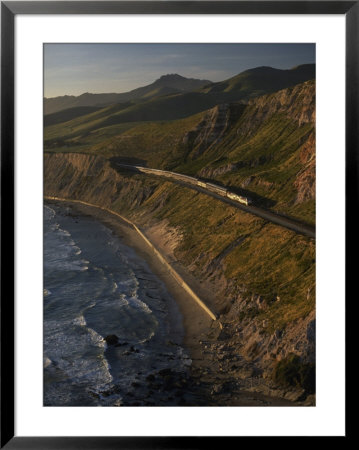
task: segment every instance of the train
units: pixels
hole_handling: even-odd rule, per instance
[[[230,191],[226,188],[215,184],[210,182],[206,182],[194,177],[174,172],[161,170],[159,169],[147,168],[142,166],[132,165],[118,164],[119,166],[145,173],[174,179],[197,186],[207,190],[245,205],[247,206],[252,204],[251,199],[237,194]]]
[[[248,206],[253,202],[247,197],[245,197],[232,192],[225,188],[209,182],[205,182],[198,180],[197,185],[215,193],[233,200],[246,205],[247,206]]]

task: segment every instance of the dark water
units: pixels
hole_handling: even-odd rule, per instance
[[[186,374],[191,361],[180,344],[183,336],[180,314],[162,282],[152,273],[146,263],[142,260],[104,225],[89,217],[75,215],[70,208],[50,204],[44,208],[44,404],[58,406],[110,406],[131,404],[135,399],[137,404],[146,404],[145,399],[150,396],[155,403],[162,404],[160,392],[155,395],[147,380],[159,372]],[[105,339],[108,335],[117,335],[118,345],[107,345]]]

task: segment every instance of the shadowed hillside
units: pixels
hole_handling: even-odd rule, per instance
[[[45,127],[72,120],[78,117],[90,114],[102,108],[99,107],[91,106],[83,106],[81,107],[75,107],[64,110],[50,114],[44,116],[44,125]]]
[[[128,110],[124,109],[123,113],[112,119],[112,123],[123,123],[127,121],[139,121],[176,119],[188,116],[212,107],[220,103],[244,100],[292,86],[315,78],[315,64],[308,64],[299,66],[289,70],[284,70],[267,67],[261,67],[248,70],[236,76],[222,82],[212,83],[206,80],[187,79],[176,74],[163,76],[150,85],[136,89],[127,93],[119,94],[92,94],[86,93],[79,96],[67,96],[44,99],[44,110],[46,115],[56,112],[77,107],[87,107],[92,106],[99,107],[119,103],[127,103]],[[63,122],[75,118],[64,111],[62,118]],[[105,126],[110,123],[103,122]],[[59,123],[59,120],[52,123]]]
[[[169,74],[161,77],[152,84],[142,87],[133,90],[125,93],[111,93],[97,94],[85,93],[79,96],[63,96],[44,99],[44,114],[51,114],[66,109],[77,107],[100,106],[104,106],[116,103],[122,103],[132,101],[147,100],[154,97],[176,93],[191,91],[198,89],[210,83],[208,80],[189,79],[176,74]]]

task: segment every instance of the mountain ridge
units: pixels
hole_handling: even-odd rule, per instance
[[[143,98],[147,99],[158,96],[191,91],[211,83],[211,81],[191,78],[187,78],[177,74],[167,74],[162,76],[148,85],[134,89],[130,91],[122,93],[92,93],[86,92],[78,96],[67,95],[48,98],[44,96],[44,115],[55,113],[65,109],[77,107],[102,106],[107,106],[116,103],[121,103],[135,100],[139,100]]]
[[[84,93],[79,96],[64,96],[49,98],[44,97],[44,114],[47,115],[67,109],[78,107],[105,107],[117,103],[132,102],[136,104],[166,97],[189,94],[199,97],[207,97],[194,100],[204,106],[202,110],[223,102],[245,100],[255,96],[267,94],[315,78],[315,64],[303,64],[290,69],[279,69],[263,66],[246,70],[228,79],[218,82],[189,78],[176,74],[163,75],[151,84],[123,93],[104,93],[98,94]],[[192,114],[201,110],[201,105],[198,110],[189,112]],[[176,103],[176,98],[172,101]]]
[[[246,102],[253,98],[281,90],[309,80],[315,77],[315,64],[299,66],[293,69],[286,70],[261,67],[249,70],[222,82],[208,84],[202,88],[187,92],[164,92],[162,83],[162,92],[158,91],[157,84],[161,79],[144,88],[138,88],[135,93],[139,100],[112,104],[105,106],[96,114],[82,115],[80,109],[78,116],[81,116],[77,122],[83,122],[86,129],[91,132],[94,127],[106,127],[118,124],[142,121],[177,120],[206,110],[223,103]],[[55,117],[49,114],[45,116],[45,125],[55,124],[72,120],[77,114],[72,108],[67,110],[62,110],[62,114],[57,113]],[[166,79],[171,78],[174,86],[182,77],[176,74],[162,76]],[[106,108],[114,108],[113,112],[106,118]],[[70,111],[68,119],[66,111]],[[71,130],[73,124],[69,123]],[[192,80],[187,79],[186,83]],[[63,131],[63,136],[67,135]]]

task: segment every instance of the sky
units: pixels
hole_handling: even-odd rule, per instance
[[[44,91],[45,97],[54,97],[64,95],[80,95],[86,92],[96,93],[125,92],[151,83],[162,75],[174,73],[190,78],[206,79],[214,82],[224,80],[248,69],[261,66],[269,66],[281,69],[289,69],[297,65],[315,62],[315,44],[44,44]]]

